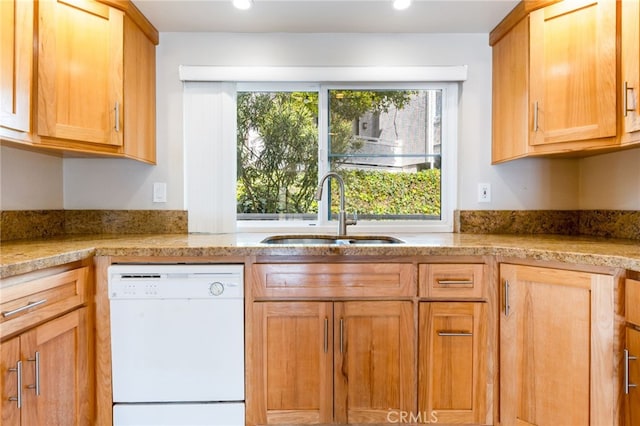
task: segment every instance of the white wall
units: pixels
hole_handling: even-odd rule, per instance
[[[63,159],[59,156],[33,152],[6,146],[1,146],[0,151],[0,210],[40,210],[63,209]]]
[[[581,159],[579,169],[580,209],[605,209],[640,210],[640,149],[634,149]]]
[[[578,207],[578,160],[548,160],[530,159],[499,166],[490,166],[491,110],[491,52],[487,34],[285,34],[161,33],[157,54],[157,126],[158,166],[150,166],[129,160],[89,159],[64,159],[64,207],[68,209],[96,208],[117,209],[184,209],[183,172],[183,129],[182,84],[178,78],[178,65],[355,66],[395,65],[400,66],[468,65],[468,80],[462,85],[459,140],[459,193],[457,209],[561,209]],[[152,182],[168,182],[168,203],[152,204]],[[477,182],[492,183],[492,203],[477,204]]]

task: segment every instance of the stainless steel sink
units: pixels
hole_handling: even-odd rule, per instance
[[[268,237],[262,240],[261,243],[268,244],[293,245],[342,245],[365,244],[398,244],[405,242],[394,237],[374,235],[350,235],[341,237],[329,235],[277,235]]]

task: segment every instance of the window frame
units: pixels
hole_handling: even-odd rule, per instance
[[[457,146],[458,84],[450,82],[423,82],[409,83],[405,82],[319,83],[278,83],[237,82],[236,93],[242,91],[280,91],[284,92],[303,91],[317,91],[319,103],[318,120],[318,179],[329,171],[328,122],[328,110],[329,90],[427,90],[442,90],[441,188],[441,212],[439,220],[407,220],[367,221],[359,220],[357,225],[349,228],[351,233],[392,232],[452,232],[455,206],[457,195]],[[331,233],[336,230],[337,222],[328,218],[328,204],[325,198],[319,205],[318,218],[314,220],[263,221],[259,220],[236,220],[238,232],[308,232],[312,230],[324,233]],[[352,213],[347,202],[346,209],[348,214]]]
[[[468,69],[467,65],[436,66],[238,66],[179,65],[179,79],[183,82],[184,206],[188,212],[188,233],[280,232],[334,233],[336,226],[332,223],[298,224],[281,221],[270,223],[238,223],[236,211],[236,152],[237,138],[236,95],[238,86],[257,82],[261,87],[268,83],[278,85],[301,84],[305,87],[315,84],[337,85],[341,84],[375,82],[384,85],[404,83],[442,85],[448,89],[443,97],[442,193],[441,221],[413,221],[405,225],[392,221],[377,223],[373,226],[362,222],[349,230],[353,234],[368,232],[452,232],[454,227],[454,213],[457,206],[457,140],[461,83],[467,80]],[[445,117],[445,110],[454,112]]]

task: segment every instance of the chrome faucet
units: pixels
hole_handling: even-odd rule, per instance
[[[347,235],[347,225],[354,225],[358,222],[355,218],[351,220],[347,219],[347,214],[345,210],[345,191],[343,178],[337,172],[328,172],[322,177],[317,189],[316,196],[316,200],[320,201],[322,198],[323,187],[325,182],[328,178],[333,178],[337,180],[339,185],[339,191],[340,199],[338,221],[338,237],[342,237]]]

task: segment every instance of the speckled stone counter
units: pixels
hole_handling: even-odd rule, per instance
[[[186,257],[271,255],[366,256],[478,256],[489,255],[586,265],[613,267],[640,271],[640,242],[636,240],[618,240],[602,238],[549,235],[528,236],[444,233],[412,234],[392,234],[406,242],[398,245],[368,245],[364,244],[340,246],[318,245],[279,245],[275,246],[259,243],[267,234],[239,234],[216,235],[194,234],[73,236],[59,238],[3,242],[0,246],[0,279],[79,260],[92,256],[182,256]]]

